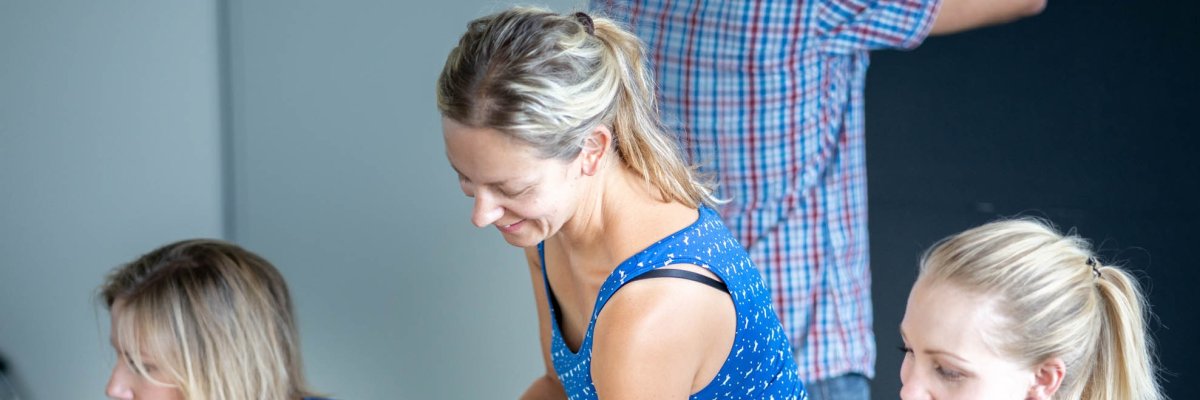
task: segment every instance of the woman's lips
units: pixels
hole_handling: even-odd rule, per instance
[[[496,225],[499,230],[505,233],[512,233],[516,231],[521,227],[522,227],[525,220],[519,220],[519,221],[506,225],[502,225],[498,224]]]

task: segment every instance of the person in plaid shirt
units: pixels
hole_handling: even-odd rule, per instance
[[[719,180],[718,196],[730,200],[719,212],[764,275],[789,338],[811,399],[869,398],[868,379],[874,375],[875,343],[873,333],[868,248],[863,96],[870,49],[914,49],[929,34],[945,34],[1001,23],[1041,12],[1046,0],[895,0],[751,1],[592,0],[591,10],[626,23],[647,45],[649,59],[658,79],[664,118],[688,151],[691,160]]]

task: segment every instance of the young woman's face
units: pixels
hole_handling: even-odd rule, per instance
[[[905,400],[927,399],[948,400],[956,399],[1001,400],[1025,400],[1036,382],[1033,367],[1021,365],[999,354],[985,342],[985,335],[994,336],[1001,335],[991,299],[965,291],[953,284],[943,283],[926,284],[918,280],[910,295],[901,328],[906,353],[901,369],[902,389],[899,396]]]
[[[463,194],[474,199],[471,221],[478,227],[494,225],[501,233],[507,242],[518,247],[533,246],[556,233],[573,214],[580,172],[572,168],[577,162],[540,159],[532,148],[493,129],[469,127],[443,117],[443,130],[447,156],[458,177]]]
[[[129,357],[128,349],[123,348],[117,340],[117,330],[118,316],[122,311],[121,302],[117,301],[111,308],[110,318],[112,328],[110,334],[112,345],[117,355],[117,361],[113,368],[106,390],[106,395],[111,398],[125,400],[183,400],[184,396],[178,387],[161,385],[138,373]],[[151,354],[141,353],[143,363],[149,375],[159,382],[168,382],[170,378],[166,377],[156,359]]]

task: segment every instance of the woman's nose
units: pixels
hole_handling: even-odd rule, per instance
[[[904,364],[900,364],[900,400],[930,400],[935,397],[929,394],[929,390],[925,388],[924,378],[920,372],[915,370],[917,366],[914,366],[911,354],[905,354]]]
[[[911,356],[906,355],[905,359],[901,367],[901,377],[902,387],[899,394],[902,400],[930,400],[932,397],[924,386],[922,378],[918,372],[913,370],[910,359]]]
[[[133,399],[133,394],[128,383],[128,374],[119,362],[113,369],[106,387],[106,394],[108,398],[123,400],[129,400]]]
[[[900,391],[900,398],[903,400],[926,400],[931,399],[927,391],[917,385],[914,384],[904,383]]]
[[[475,201],[472,216],[472,223],[476,226],[481,228],[494,223],[504,215],[504,209],[498,205],[486,191],[478,191],[475,196]]]

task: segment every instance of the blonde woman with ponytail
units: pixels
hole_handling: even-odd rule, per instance
[[[300,347],[287,286],[279,272],[266,260],[233,244],[215,240],[195,239],[168,244],[114,270],[101,288],[100,296],[111,314],[111,343],[118,356],[105,392],[109,398],[127,400],[318,400],[306,389],[300,354]]]
[[[1043,222],[1031,218],[990,223],[944,239],[926,253],[901,326],[906,355],[901,370],[901,399],[962,399],[1159,400],[1163,398],[1156,381],[1154,358],[1146,329],[1147,307],[1136,279],[1118,266],[1106,265],[1091,252],[1086,241],[1076,236],[1060,234]]]
[[[472,21],[448,58],[437,84],[437,103],[442,119],[446,153],[464,194],[475,199],[470,219],[478,227],[494,226],[508,243],[524,249],[536,299],[545,375],[535,379],[523,398],[755,398],[796,399],[805,397],[790,346],[757,271],[711,207],[716,201],[709,186],[684,161],[672,135],[663,128],[655,103],[654,82],[646,69],[642,42],[610,20],[582,13],[558,14],[539,9],[515,8]]]

